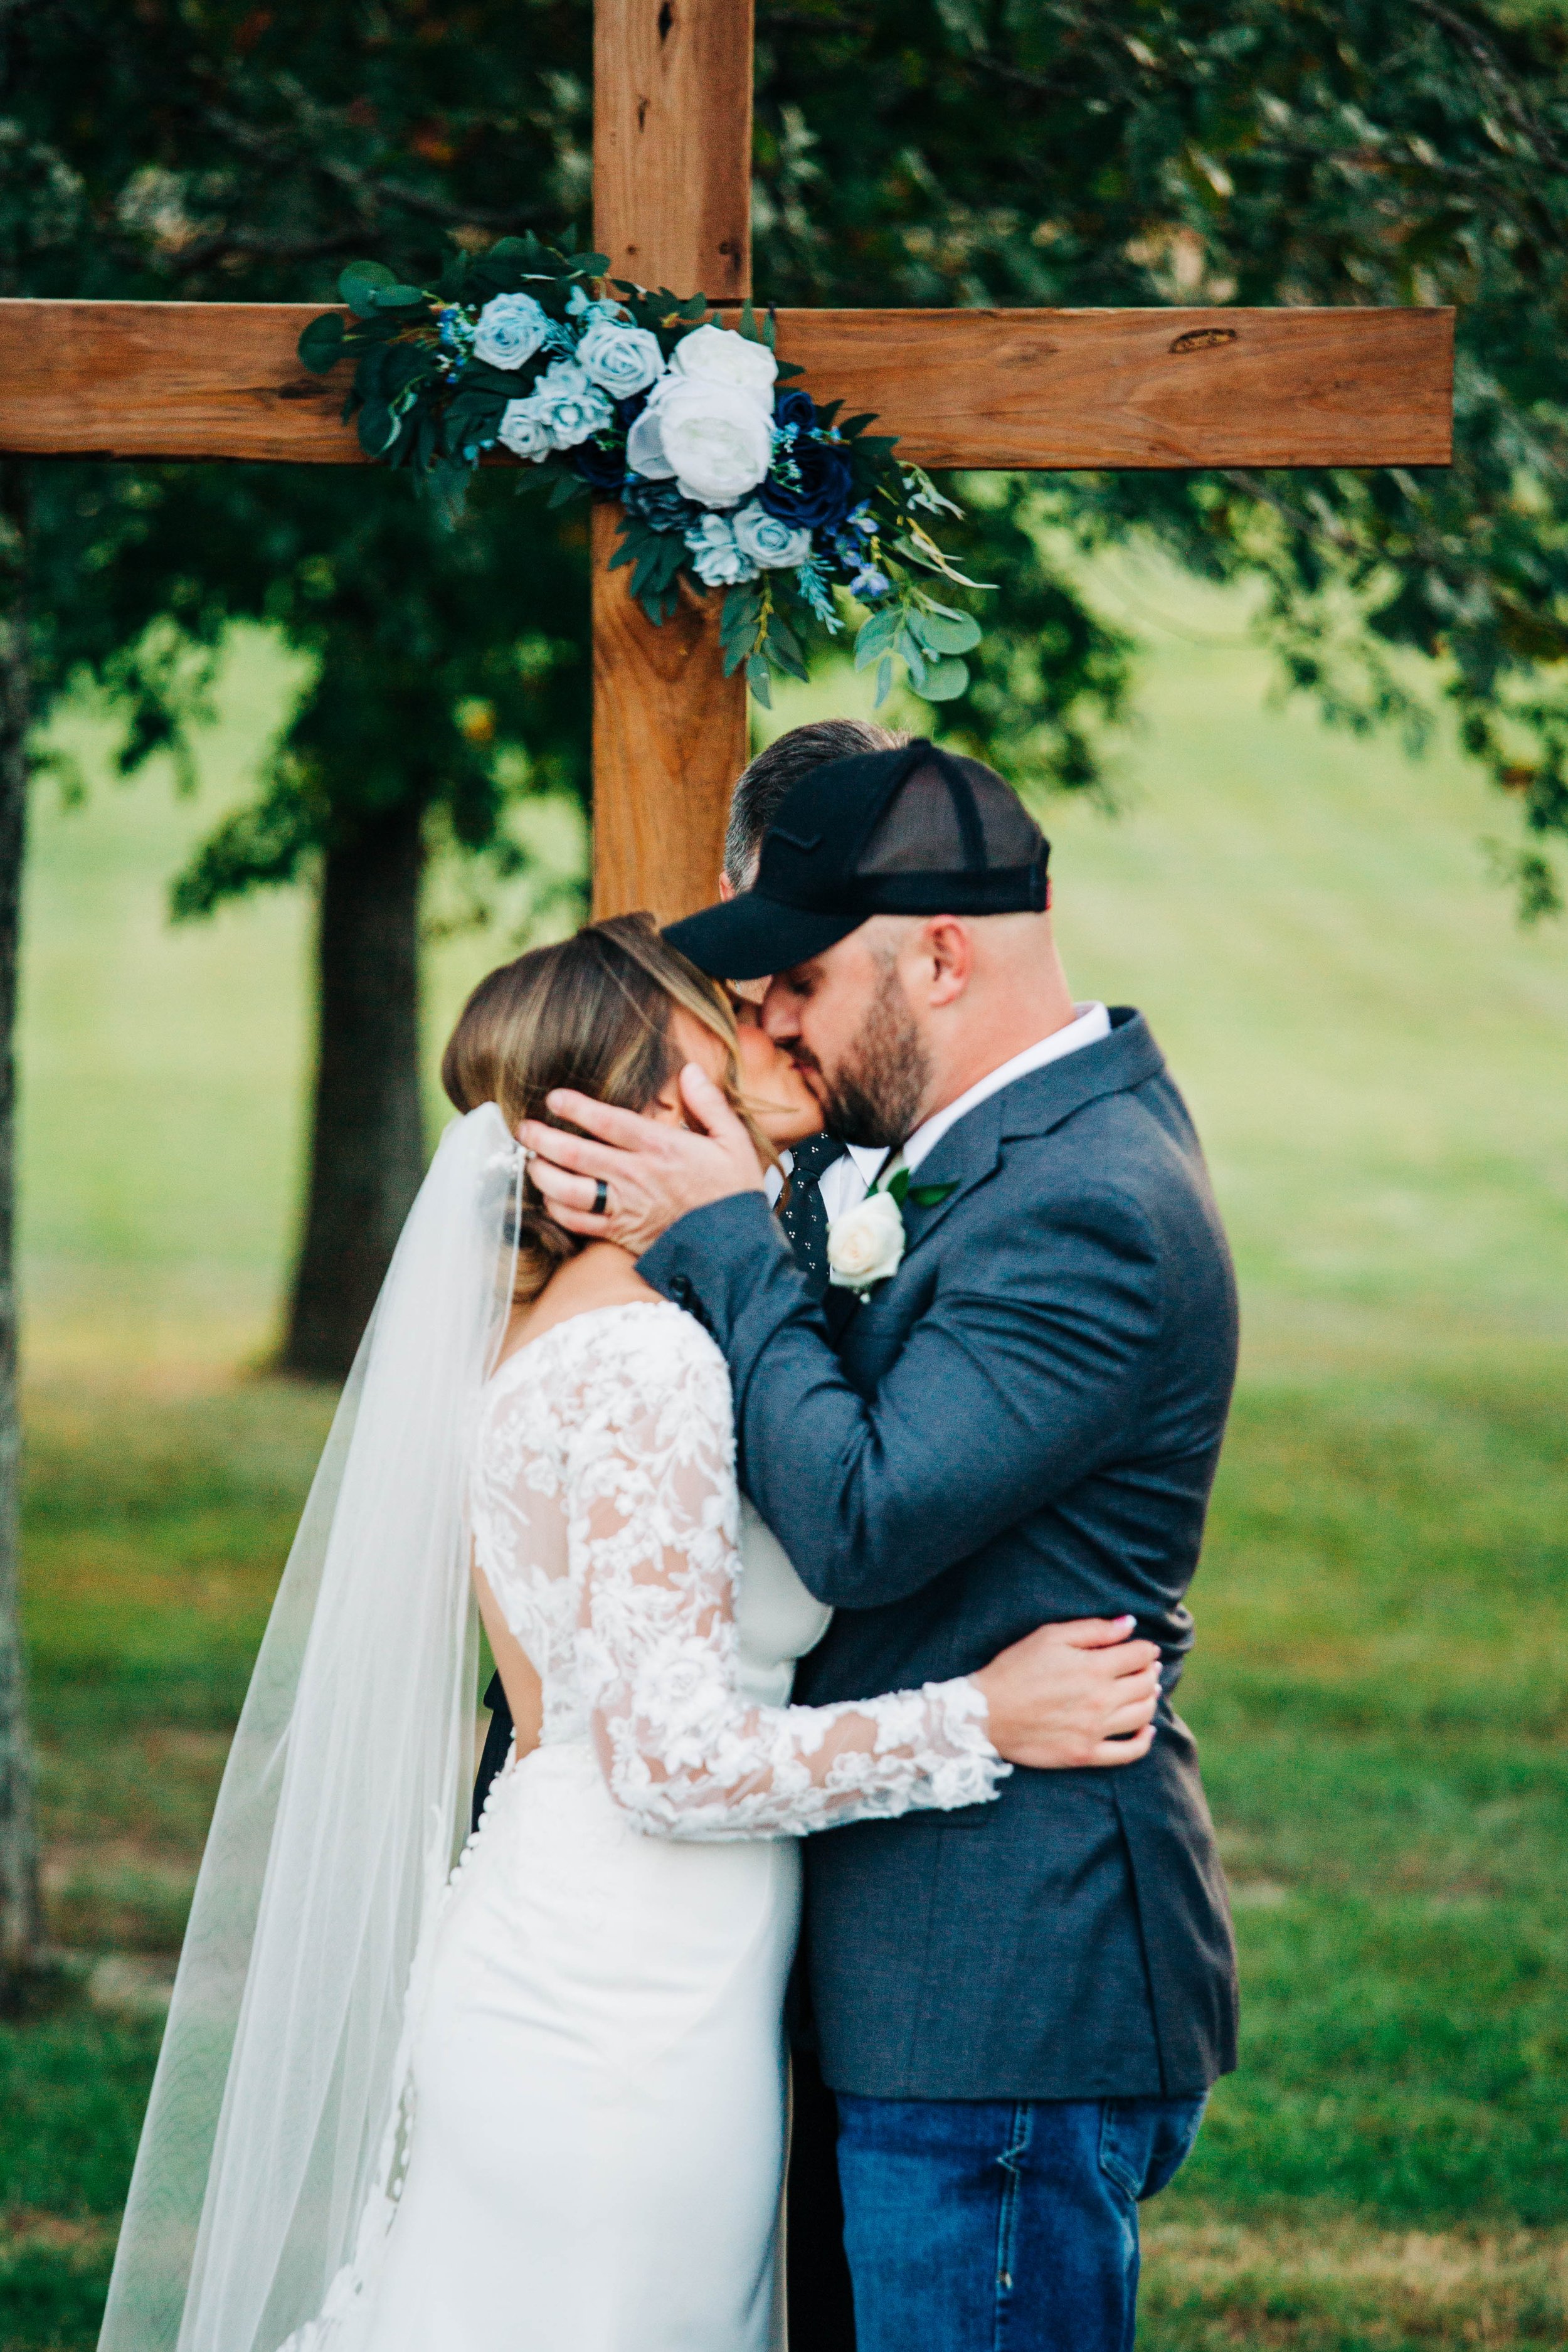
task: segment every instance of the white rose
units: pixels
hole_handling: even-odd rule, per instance
[[[741,509],[733,519],[734,538],[741,550],[757,566],[766,569],[795,568],[811,553],[812,535],[808,529],[794,528],[768,512],[754,501]]]
[[[649,331],[600,316],[591,320],[577,347],[576,360],[595,384],[616,400],[626,398],[648,387],[665,370],[665,361],[657,337]]]
[[[497,429],[497,437],[502,445],[520,458],[539,463],[550,455],[553,446],[548,423],[531,397],[512,400],[506,404]]]
[[[759,404],[771,421],[777,362],[770,349],[734,331],[710,324],[699,327],[678,342],[668,363],[671,370],[684,379],[709,383],[744,392]]]
[[[900,1265],[906,1244],[905,1226],[898,1202],[887,1192],[878,1192],[829,1223],[826,1250],[831,1285],[859,1291],[891,1276]]]
[[[683,494],[699,504],[716,509],[733,506],[765,478],[772,457],[772,428],[769,417],[749,394],[716,382],[665,374],[627,436],[627,462],[632,470],[649,478],[675,478]]]
[[[472,349],[475,359],[506,371],[520,368],[542,347],[549,333],[550,321],[537,299],[522,292],[494,296],[479,313]]]
[[[685,540],[692,557],[692,567],[700,580],[707,586],[728,586],[756,578],[758,567],[738,545],[735,532],[725,516],[710,512],[686,531]]]

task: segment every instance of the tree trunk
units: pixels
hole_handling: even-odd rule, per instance
[[[29,650],[26,615],[26,475],[20,464],[0,462],[0,2007],[11,2007],[21,1984],[38,1959],[41,1932],[31,1754],[27,1732],[26,1681],[19,1621],[18,1520],[20,1438],[17,1391],[17,1312],[15,1257],[16,1021],[22,870],[26,799]]]
[[[423,859],[421,808],[401,806],[326,856],[320,904],[318,1048],[308,1202],[282,1368],[293,1373],[337,1381],[347,1374],[425,1168],[419,1067],[418,915]]]

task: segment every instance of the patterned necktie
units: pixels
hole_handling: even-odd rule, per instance
[[[826,1132],[820,1132],[792,1147],[793,1166],[786,1196],[779,1212],[779,1221],[815,1297],[820,1298],[828,1288],[826,1249],[828,1221],[820,1191],[820,1178],[826,1169],[846,1154],[846,1144]]]

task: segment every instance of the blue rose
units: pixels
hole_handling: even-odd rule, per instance
[[[550,336],[551,322],[539,302],[528,294],[515,293],[494,296],[479,312],[473,337],[473,357],[479,362],[508,371],[519,369],[541,349]]]
[[[812,552],[810,529],[792,525],[768,513],[754,499],[733,516],[733,536],[741,552],[762,569],[794,569]]]
[[[577,347],[576,359],[592,382],[614,399],[620,400],[647,390],[665,370],[665,360],[657,337],[649,331],[601,316],[591,320]]]
[[[710,512],[686,531],[686,543],[692,558],[692,569],[706,586],[731,586],[757,577],[758,565],[737,545],[735,533],[727,517]]]
[[[809,530],[830,528],[843,521],[854,498],[854,477],[848,458],[840,446],[803,437],[795,443],[790,454],[798,480],[791,485],[770,474],[757,492],[759,501],[769,513],[795,527]]]
[[[589,379],[584,370],[574,361],[557,360],[542,372],[534,388],[531,404],[548,431],[553,448],[572,448],[611,425],[614,414],[607,397]]]
[[[792,425],[795,427],[797,438],[810,433],[816,427],[816,409],[811,395],[798,389],[783,389],[776,394],[773,414],[775,428],[781,431]]]

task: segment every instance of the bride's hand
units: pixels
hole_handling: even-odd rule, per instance
[[[1160,1695],[1159,1650],[1152,1642],[1128,1639],[1134,1619],[1047,1623],[1002,1652],[971,1679],[987,1701],[987,1734],[997,1752],[1013,1764],[1047,1769],[1126,1765],[1146,1755],[1154,1738],[1154,1714]]]

